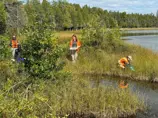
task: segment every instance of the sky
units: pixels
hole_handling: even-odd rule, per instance
[[[82,6],[87,5],[91,7],[99,7],[105,10],[112,11],[117,11],[124,12],[124,11],[128,13],[134,13],[149,14],[151,13],[156,14],[156,13],[158,9],[158,0],[66,0],[71,3],[76,3],[81,5]],[[52,0],[47,0],[50,1],[54,1]],[[26,0],[22,0],[24,1]],[[39,0],[41,1],[43,0]]]
[[[156,14],[156,13],[158,9],[158,0],[68,0],[68,2],[73,3],[77,3],[81,5],[82,6],[86,4],[89,6],[94,7],[99,7],[104,9],[105,10],[117,11],[124,12],[124,11],[128,13],[140,13],[145,14],[149,13],[148,14],[152,13]]]

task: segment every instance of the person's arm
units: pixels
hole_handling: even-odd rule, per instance
[[[128,67],[131,65],[129,63],[125,63],[125,66]]]
[[[72,39],[70,42],[70,45],[69,45],[71,49],[72,45]]]
[[[128,59],[126,59],[125,62],[126,65],[130,65],[130,61],[129,63]]]
[[[79,40],[77,43],[77,47],[81,47],[81,42]]]
[[[18,39],[17,41],[17,47],[19,44]]]

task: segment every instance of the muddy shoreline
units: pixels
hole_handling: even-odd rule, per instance
[[[107,76],[119,78],[125,79],[129,79],[139,81],[144,81],[149,82],[158,83],[158,77],[152,78],[144,76],[135,76],[127,74],[121,73],[117,74],[119,73],[113,73],[109,72],[103,73],[98,73],[88,72],[84,72],[86,73],[82,73],[82,75],[86,75],[99,76]]]

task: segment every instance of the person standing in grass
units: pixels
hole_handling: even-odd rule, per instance
[[[120,68],[121,67],[123,69],[125,69],[126,66],[130,66],[132,60],[132,56],[129,56],[121,58],[118,62]]]
[[[18,39],[17,41],[15,34],[12,38],[11,42],[10,40],[10,45],[12,49],[12,57],[13,55],[12,61],[15,61],[16,55],[15,56],[17,49],[18,51]]]
[[[70,48],[72,60],[74,62],[76,62],[78,56],[78,52],[81,45],[80,41],[78,40],[76,35],[72,35],[72,38],[70,42]]]

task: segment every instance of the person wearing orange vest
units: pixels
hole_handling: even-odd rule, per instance
[[[118,62],[119,66],[120,67],[124,69],[125,69],[125,68],[128,64],[129,66],[132,60],[132,56],[129,56],[121,58]]]
[[[11,60],[15,61],[15,53],[18,48],[18,42],[16,38],[16,36],[13,36],[11,41],[10,44],[10,45],[12,49],[12,53],[13,59]]]
[[[73,63],[74,62],[77,60],[79,49],[81,45],[80,41],[78,40],[76,35],[73,35],[71,40],[70,43],[70,49]]]

